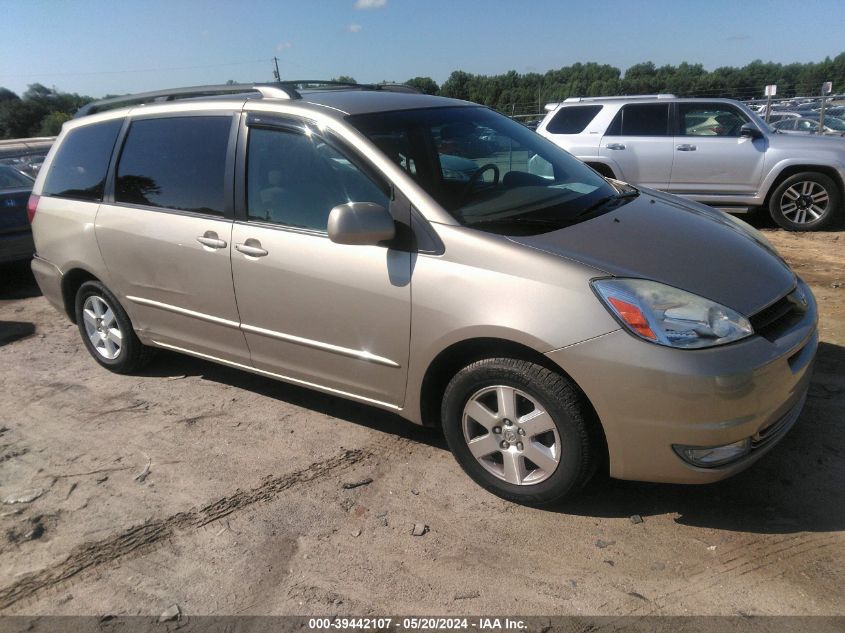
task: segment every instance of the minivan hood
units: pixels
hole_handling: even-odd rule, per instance
[[[614,276],[650,279],[708,298],[749,316],[788,293],[795,284],[795,275],[778,255],[754,235],[754,230],[714,209],[649,190],[641,190],[641,195],[627,204],[593,219],[559,230],[538,235],[508,237],[514,242],[580,262]]]

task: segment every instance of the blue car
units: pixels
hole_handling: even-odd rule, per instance
[[[0,263],[30,259],[34,252],[34,246],[31,229],[27,214],[27,203],[34,184],[34,179],[11,166],[0,164]]]

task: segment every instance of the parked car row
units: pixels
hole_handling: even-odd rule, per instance
[[[773,105],[767,115],[767,107],[763,105],[754,105],[748,106],[754,111],[772,127],[777,130],[790,133],[819,134],[838,136],[845,136],[845,106],[839,105],[833,105],[825,108],[824,127],[821,131],[819,125],[821,118],[821,103],[819,99],[783,102]],[[792,121],[799,118],[801,121]]]
[[[780,132],[791,134],[818,134],[821,126],[821,134],[845,137],[845,121],[839,118],[832,116],[825,116],[824,121],[822,126],[820,115],[808,114],[809,115],[784,118],[770,125],[772,128]]]
[[[782,134],[770,127],[744,104],[728,99],[677,98],[673,94],[631,97],[574,98],[547,106],[548,113],[537,129],[539,133],[573,154],[604,175],[631,183],[662,190],[736,213],[765,207],[778,225],[788,230],[808,231],[826,228],[842,217],[843,184],[845,180],[845,143],[841,138]]]

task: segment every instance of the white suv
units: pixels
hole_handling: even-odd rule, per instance
[[[690,198],[735,213],[747,212],[758,207],[767,207],[774,221],[787,230],[808,231],[826,228],[842,214],[841,204],[845,179],[845,142],[840,138],[799,137],[781,134],[771,128],[742,103],[727,99],[677,98],[672,94],[629,97],[573,98],[546,106],[548,113],[536,131],[606,176]]]

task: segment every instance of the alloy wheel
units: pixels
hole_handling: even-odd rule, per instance
[[[495,476],[513,485],[530,485],[539,483],[549,478],[555,471],[560,463],[561,443],[557,428],[551,416],[534,397],[521,390],[506,385],[494,385],[480,390],[471,396],[465,405],[462,418],[462,426],[464,438],[471,453],[486,470]]]
[[[816,182],[808,180],[797,182],[785,189],[781,197],[780,203],[781,211],[784,217],[795,224],[805,224],[817,221],[827,213],[830,202],[830,196],[825,187]]]
[[[102,297],[95,295],[90,295],[83,304],[83,320],[86,334],[97,353],[107,360],[114,360],[120,353],[123,342],[123,334],[113,311]]]

